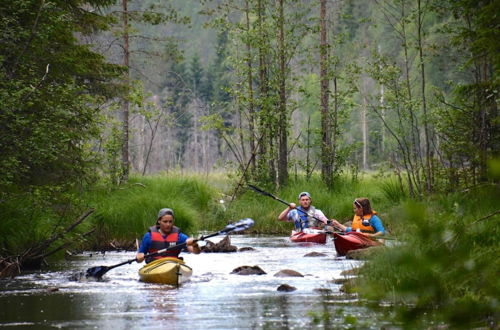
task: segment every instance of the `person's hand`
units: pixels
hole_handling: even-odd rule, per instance
[[[186,243],[189,251],[193,253],[198,254],[202,251],[201,250],[197,242],[198,241],[191,237],[186,240]]]
[[[294,203],[290,203],[289,206],[290,209],[295,209],[296,208],[296,204]]]
[[[136,259],[138,263],[142,263],[140,262],[144,261],[144,253],[142,253],[138,252],[136,255]]]
[[[339,222],[335,219],[332,219],[330,220],[333,227],[339,229],[343,231],[345,230],[345,226],[344,226]]]

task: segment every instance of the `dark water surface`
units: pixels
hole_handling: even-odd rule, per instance
[[[0,327],[16,329],[52,329],[56,328],[79,329],[322,329],[340,329],[344,328],[379,329],[383,324],[373,312],[355,304],[339,291],[340,285],[334,284],[331,280],[346,277],[339,274],[343,271],[358,266],[361,262],[337,258],[331,239],[326,245],[303,245],[291,243],[287,237],[233,235],[230,241],[238,247],[254,247],[254,251],[224,254],[204,253],[199,255],[183,254],[186,263],[193,268],[192,280],[179,288],[139,282],[137,272],[141,265],[134,263],[110,270],[101,281],[69,281],[70,276],[92,267],[104,265],[109,266],[133,258],[134,253],[114,252],[103,255],[87,253],[51,266],[51,270],[24,274],[12,280],[6,279],[0,280]],[[229,273],[235,268],[244,265],[261,267],[267,275],[242,276]],[[305,277],[274,277],[275,273],[284,269],[292,269],[301,273]],[[288,284],[297,288],[295,292],[278,292],[277,287],[282,284]],[[303,257],[310,252],[326,253],[325,257]],[[211,239],[214,243],[220,238]]]

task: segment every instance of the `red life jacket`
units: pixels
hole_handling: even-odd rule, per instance
[[[152,226],[149,231],[151,235],[151,245],[147,253],[154,253],[162,249],[177,245],[180,229],[174,226],[169,234],[165,237],[161,234],[156,226]],[[154,260],[159,259],[166,257],[173,257],[178,258],[182,248],[170,250],[158,255],[146,258],[146,262],[148,263]]]

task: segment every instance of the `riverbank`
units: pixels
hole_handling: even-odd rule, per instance
[[[347,176],[339,179],[333,190],[328,191],[317,177],[307,180],[299,178],[284,189],[269,191],[287,202],[295,202],[300,191],[311,192],[314,205],[325,213],[327,217],[345,221],[352,218],[352,201],[357,197],[368,197],[379,214],[390,234],[400,242],[395,249],[385,249],[364,266],[356,289],[364,301],[376,308],[381,305],[392,307],[395,322],[404,322],[415,327],[440,323],[454,327],[487,327],[498,322],[497,298],[500,294],[496,285],[499,266],[493,261],[500,252],[498,227],[500,191],[498,185],[484,185],[445,194],[435,194],[419,201],[409,199],[399,191],[397,181],[392,177],[372,174],[360,176],[355,180]],[[183,175],[133,177],[128,184],[118,187],[100,186],[80,196],[81,210],[93,209],[93,213],[74,230],[74,244],[62,250],[106,250],[113,241],[115,247],[128,245],[134,248],[135,241],[154,223],[157,211],[163,207],[172,207],[176,213],[176,224],[190,235],[198,235],[198,231],[213,231],[224,227],[227,223],[248,217],[255,219],[255,225],[248,234],[288,235],[293,225],[276,221],[277,216],[286,206],[243,187],[231,201],[235,186],[225,177],[218,176],[212,177]],[[1,224],[0,229],[14,232],[4,244],[14,244],[19,235],[19,242],[26,242],[26,238],[42,237],[21,235],[27,229],[33,232],[49,233],[57,217],[41,217],[35,228],[23,226],[21,222],[30,218],[13,218]],[[20,211],[27,213],[27,209],[20,208]]]

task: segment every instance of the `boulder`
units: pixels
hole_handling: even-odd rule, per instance
[[[275,274],[273,275],[276,277],[304,277],[302,274],[296,271],[288,269],[283,269],[285,270],[281,270]]]
[[[289,285],[287,284],[281,284],[277,289],[277,291],[286,292],[291,292],[297,290],[297,288]]]
[[[229,236],[225,236],[220,242],[216,243],[214,243],[210,241],[206,240],[206,245],[201,248],[201,251],[207,253],[223,252],[224,253],[232,252],[236,252],[238,247],[231,245],[230,237]]]
[[[255,251],[256,250],[252,247],[241,247],[243,248],[239,248],[238,251],[239,252],[251,251]]]
[[[234,269],[231,273],[231,274],[244,275],[260,275],[267,274],[266,272],[262,270],[259,266],[255,265],[256,266],[241,266]]]

